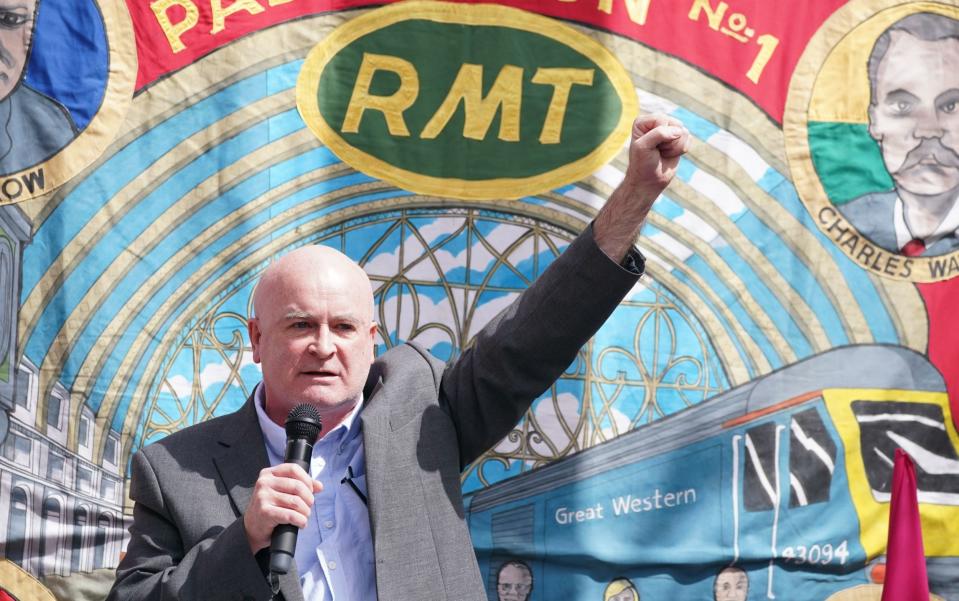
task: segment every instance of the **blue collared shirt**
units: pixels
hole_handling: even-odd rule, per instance
[[[352,487],[341,482],[351,466],[354,482],[363,494],[367,494],[364,444],[361,434],[361,423],[358,418],[362,405],[361,400],[343,422],[331,431],[325,433],[314,446],[310,467],[310,476],[323,484],[323,490],[315,496],[308,525],[298,533],[295,559],[304,596],[307,601],[363,601],[376,599],[373,549],[367,505]],[[254,403],[271,465],[275,466],[283,462],[286,440],[285,430],[271,420],[264,411],[264,388],[261,383],[255,390]]]

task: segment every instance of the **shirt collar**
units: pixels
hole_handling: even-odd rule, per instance
[[[954,201],[950,210],[932,235],[923,241],[927,248],[940,239],[949,235],[959,235],[959,197]],[[898,248],[902,248],[909,242],[915,238],[909,231],[904,218],[904,205],[902,200],[897,196],[894,208],[894,226]]]
[[[285,455],[286,443],[286,436],[285,429],[269,418],[265,411],[265,388],[261,382],[255,388],[253,398],[258,421],[260,428],[269,451],[274,455],[282,459]],[[337,427],[330,431],[322,433],[320,441],[331,441],[351,439],[358,434],[360,422],[357,418],[364,404],[362,396],[352,410]]]

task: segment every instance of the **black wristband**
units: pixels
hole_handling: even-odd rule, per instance
[[[637,275],[641,275],[645,272],[646,257],[634,246],[629,249],[620,264],[621,267]]]

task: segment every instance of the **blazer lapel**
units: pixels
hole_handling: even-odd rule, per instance
[[[241,409],[230,417],[234,419],[225,420],[218,441],[222,448],[220,452],[212,458],[215,463],[238,516],[245,512],[250,500],[255,483],[262,469],[270,465],[251,396]]]
[[[376,548],[377,526],[381,496],[387,493],[389,424],[389,415],[390,405],[382,377],[379,377],[369,394],[365,394],[365,405],[360,415],[366,462],[367,484],[371,532],[374,544],[374,553]]]
[[[262,435],[251,395],[243,407],[224,422],[218,442],[223,449],[213,458],[238,517],[244,514],[250,502],[253,490],[260,471],[270,465]],[[279,578],[279,589],[287,601],[303,601],[302,591],[295,565],[292,570]]]

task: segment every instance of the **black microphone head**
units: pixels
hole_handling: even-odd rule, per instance
[[[315,443],[322,429],[321,417],[315,407],[310,404],[304,403],[296,406],[291,410],[285,422],[285,429],[288,440],[297,439],[303,439],[308,441],[311,445]]]

